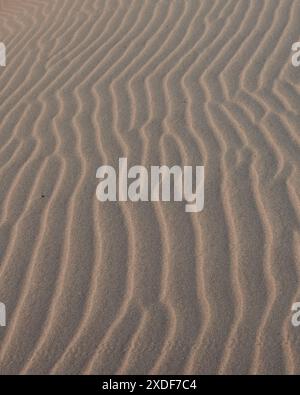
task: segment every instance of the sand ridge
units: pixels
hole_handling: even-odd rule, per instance
[[[0,39],[7,47],[7,65],[0,69],[0,301],[6,304],[7,326],[0,329],[0,374],[182,374],[271,374],[300,373],[299,329],[291,327],[291,305],[300,299],[300,270],[299,231],[300,205],[299,70],[291,65],[291,45],[300,39],[299,22],[300,0],[0,0]],[[96,198],[96,169],[103,164],[116,166],[121,157],[127,157],[129,165],[205,166],[205,207],[201,213],[185,213],[181,203],[154,202],[99,202]]]

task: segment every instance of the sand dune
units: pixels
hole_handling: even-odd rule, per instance
[[[273,374],[300,373],[300,330],[291,326],[291,305],[300,299],[300,189],[299,84],[300,70],[291,65],[291,44],[300,39],[299,22],[300,0],[0,0],[0,40],[7,46],[7,66],[0,68],[0,300],[6,305],[7,325],[0,328],[0,374]],[[185,213],[181,203],[121,202],[101,203],[96,200],[96,169],[103,164],[116,166],[120,157],[127,157],[130,165],[205,165],[205,209],[200,213]]]

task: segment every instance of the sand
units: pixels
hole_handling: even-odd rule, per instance
[[[299,85],[300,69],[291,65],[291,46],[300,39],[300,0],[0,0],[0,39],[7,47],[7,66],[0,68],[0,301],[6,305],[7,325],[0,328],[0,374],[275,374],[300,373],[300,329],[291,325],[291,305],[300,300],[300,188]],[[127,157],[130,165],[205,165],[205,206],[201,213],[186,213],[181,202],[99,202],[96,198],[96,169],[108,163],[116,168],[120,157]]]

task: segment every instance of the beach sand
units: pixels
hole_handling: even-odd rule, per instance
[[[300,329],[291,325],[291,305],[300,300],[300,133],[300,69],[291,64],[291,45],[300,39],[300,0],[0,0],[0,39],[7,47],[7,65],[0,68],[0,301],[6,305],[6,327],[0,327],[0,374],[275,374],[300,373]],[[117,167],[120,157],[127,157],[129,165],[205,166],[205,206],[201,213],[185,213],[183,202],[99,202],[96,197],[97,167],[107,164]]]

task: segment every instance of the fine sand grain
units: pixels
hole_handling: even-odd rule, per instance
[[[300,0],[0,0],[0,39],[7,47],[7,66],[0,68],[0,301],[6,305],[7,325],[0,328],[0,374],[273,374],[300,373],[300,329],[291,325],[291,305],[300,300],[300,69],[291,65],[291,46],[300,39]],[[205,207],[201,213],[185,213],[183,203],[119,202],[100,203],[96,198],[96,169],[105,163],[117,167],[120,157],[127,157],[130,165],[205,165]]]

